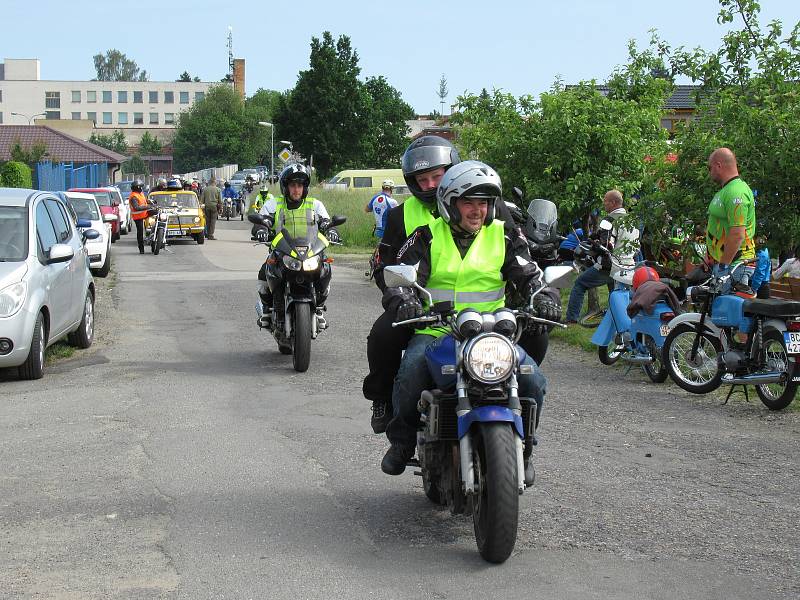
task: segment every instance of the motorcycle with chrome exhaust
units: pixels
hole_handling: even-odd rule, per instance
[[[496,563],[504,562],[513,550],[517,536],[519,496],[525,491],[523,445],[534,444],[538,405],[534,399],[518,397],[517,375],[532,373],[533,366],[522,364],[526,353],[517,343],[528,322],[565,326],[536,316],[532,301],[525,310],[500,309],[492,313],[482,313],[468,308],[455,313],[452,302],[433,303],[430,294],[418,284],[414,266],[398,265],[384,268],[384,278],[388,287],[413,286],[428,299],[429,308],[424,316],[393,324],[396,326],[422,322],[448,331],[426,350],[426,361],[436,389],[424,390],[417,404],[423,426],[417,436],[418,463],[426,496],[434,503],[448,506],[453,515],[471,511],[478,550],[485,560]],[[543,271],[546,285],[560,287],[568,285],[571,266],[552,266]]]
[[[323,234],[326,229],[346,222],[345,216],[334,216],[323,227],[315,220],[307,225],[302,234],[294,236],[284,227],[271,241],[266,234],[263,241],[257,242],[272,248],[266,262],[266,280],[273,298],[273,306],[265,306],[259,296],[256,304],[257,322],[260,328],[269,330],[273,335],[282,354],[292,354],[294,370],[304,373],[310,365],[311,342],[319,333],[327,328],[327,322],[319,309],[321,302],[316,285],[324,274],[329,273],[331,260],[324,255],[329,242]],[[247,217],[252,223],[263,226],[270,232],[271,219],[258,214],[252,214]]]
[[[713,391],[721,385],[754,385],[761,401],[771,410],[780,410],[788,406],[795,397],[800,379],[800,302],[780,299],[756,299],[745,297],[733,287],[733,293],[727,293],[731,288],[734,270],[745,267],[746,261],[735,266],[731,273],[721,278],[713,277],[703,284],[688,288],[687,296],[699,308],[699,312],[685,313],[669,322],[670,332],[663,347],[663,360],[673,381],[684,390],[697,394]]]

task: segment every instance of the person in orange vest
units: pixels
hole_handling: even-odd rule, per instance
[[[137,242],[140,254],[144,254],[144,219],[148,216],[148,212],[151,207],[144,195],[142,190],[143,186],[142,181],[138,179],[131,184],[131,192],[128,199],[133,221],[136,227],[137,238]]]

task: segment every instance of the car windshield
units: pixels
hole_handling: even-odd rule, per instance
[[[117,186],[120,191],[120,192],[123,197],[127,197],[130,194],[131,190],[131,183],[129,182],[120,182]]]
[[[198,208],[198,203],[196,195],[193,193],[172,193],[168,194],[152,194],[149,199],[154,202],[159,206],[165,207],[176,206],[183,208]]]
[[[17,262],[25,260],[27,256],[28,243],[27,236],[28,231],[27,212],[26,207],[14,207],[0,206],[0,262]]]
[[[234,179],[243,180],[246,178],[246,173],[245,173],[241,171],[234,173],[234,174],[231,178],[231,180],[236,180]]]
[[[107,192],[92,192],[100,206],[111,206],[111,195]]]
[[[93,220],[97,221],[101,219],[96,202],[85,198],[69,198],[69,203],[72,207],[78,218]]]

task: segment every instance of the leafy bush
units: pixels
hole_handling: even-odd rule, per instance
[[[15,161],[8,161],[0,167],[0,186],[4,187],[23,188],[32,188],[32,174],[31,170],[26,164]]]

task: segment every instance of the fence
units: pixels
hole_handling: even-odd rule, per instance
[[[196,178],[202,182],[208,182],[213,177],[218,182],[230,179],[234,173],[238,171],[238,164],[229,164],[221,167],[209,168],[187,173],[183,177],[190,180]]]
[[[64,191],[71,188],[80,187],[97,187],[109,185],[108,167],[107,163],[83,163],[76,165],[72,163],[58,163],[54,164],[48,161],[38,163],[36,168],[38,189],[49,191]]]

